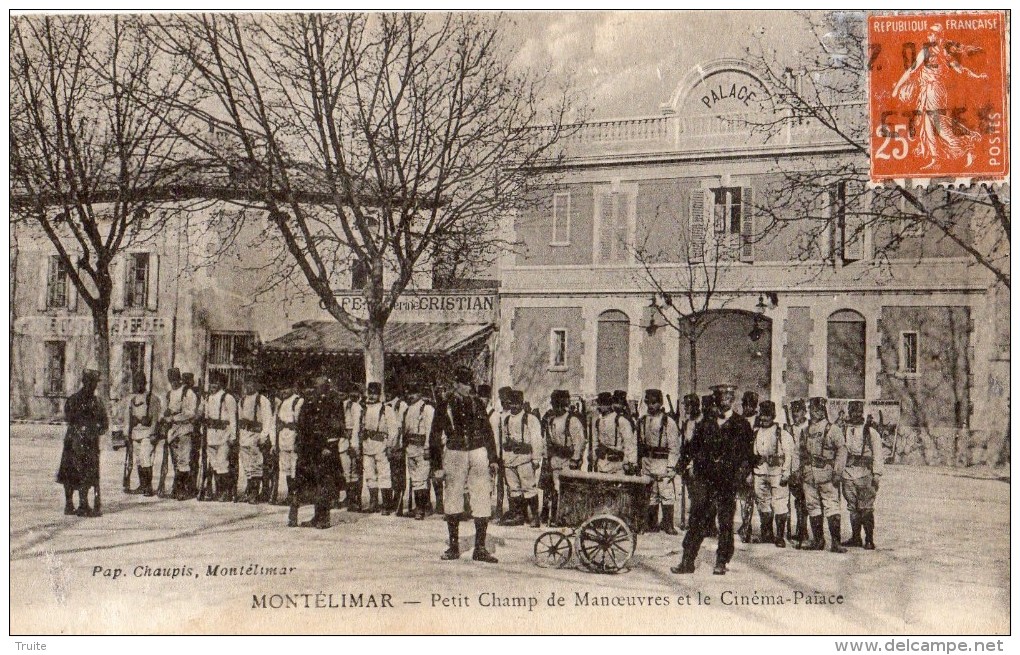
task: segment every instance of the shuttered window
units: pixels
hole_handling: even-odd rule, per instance
[[[130,308],[145,308],[147,303],[149,265],[149,253],[129,253],[126,263],[125,288],[125,307]]]
[[[63,261],[59,255],[51,255],[48,260],[49,264],[48,266],[46,304],[47,309],[62,308],[67,307],[68,303],[68,275]]]
[[[628,261],[631,229],[635,219],[636,205],[636,192],[616,191],[605,190],[596,194],[595,206],[598,229],[598,260],[603,263],[623,263]]]
[[[45,341],[45,348],[44,375],[43,390],[44,394],[61,396],[65,394],[65,375],[66,341]]]
[[[690,222],[691,244],[689,256],[692,262],[703,262],[707,256],[710,260],[738,260],[751,263],[754,259],[754,243],[756,235],[754,221],[754,199],[752,187],[721,187],[704,190],[694,190],[690,204]]]
[[[571,201],[570,193],[557,193],[553,195],[552,212],[552,234],[551,245],[569,245],[570,239],[570,223]]]

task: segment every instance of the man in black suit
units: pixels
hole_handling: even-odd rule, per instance
[[[330,507],[337,488],[340,464],[338,448],[339,436],[344,433],[344,418],[343,405],[339,395],[333,392],[328,378],[320,376],[315,379],[315,388],[301,407],[297,418],[295,451],[297,456],[295,479],[297,490],[292,494],[288,520],[290,525],[296,524],[298,511],[303,499],[310,499],[314,504],[314,514],[312,519],[301,523],[301,527],[325,529],[330,527]]]
[[[703,539],[708,535],[712,521],[718,518],[719,536],[714,574],[723,575],[734,551],[733,527],[737,490],[743,480],[750,474],[753,457],[753,436],[750,423],[732,410],[735,388],[730,385],[718,385],[713,388],[714,411],[699,424],[691,441],[684,450],[678,468],[688,485],[692,502],[689,529],[683,541],[683,558],[679,565],[670,570],[677,574],[693,573],[695,561]]]

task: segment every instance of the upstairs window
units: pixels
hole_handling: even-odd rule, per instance
[[[635,221],[636,211],[636,187],[632,191],[614,190],[604,190],[596,194],[595,212],[598,229],[598,262],[609,264],[629,262],[628,248],[630,244],[632,227]]]
[[[552,239],[550,245],[557,246],[565,246],[570,244],[570,227],[571,197],[570,193],[557,193],[553,195],[552,210]]]
[[[148,291],[150,262],[148,253],[129,253],[126,262],[125,295],[125,308],[145,308],[148,303]]]
[[[699,263],[708,260],[753,262],[754,258],[755,231],[753,205],[753,189],[748,186],[731,186],[697,190],[692,193],[689,212],[690,218],[690,261]]]
[[[48,271],[46,283],[46,309],[64,308],[68,306],[68,274],[63,261],[59,255],[51,255],[48,260]]]
[[[354,261],[351,268],[351,290],[360,290],[364,288],[368,282],[370,270],[368,264],[359,259]]]
[[[717,236],[726,235],[739,235],[741,231],[741,218],[742,214],[741,187],[723,187],[712,190],[714,203],[713,208],[713,217],[714,231]]]
[[[43,394],[61,396],[65,394],[65,373],[66,341],[46,341],[44,345],[45,349],[45,356],[43,378]]]

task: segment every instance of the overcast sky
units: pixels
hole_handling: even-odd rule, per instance
[[[516,63],[548,71],[556,80],[573,76],[575,87],[592,106],[593,118],[627,117],[659,113],[660,104],[668,101],[679,83],[693,66],[720,57],[744,57],[745,50],[758,36],[771,46],[789,49],[804,38],[805,24],[799,16],[791,12],[720,11],[658,12],[592,12],[539,12],[510,14],[518,26],[508,34],[510,43],[520,42]]]

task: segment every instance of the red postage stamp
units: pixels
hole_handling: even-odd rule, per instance
[[[869,16],[868,29],[871,180],[876,181],[904,178],[958,178],[1005,179],[1008,175],[1008,112],[1004,12],[938,13]]]

